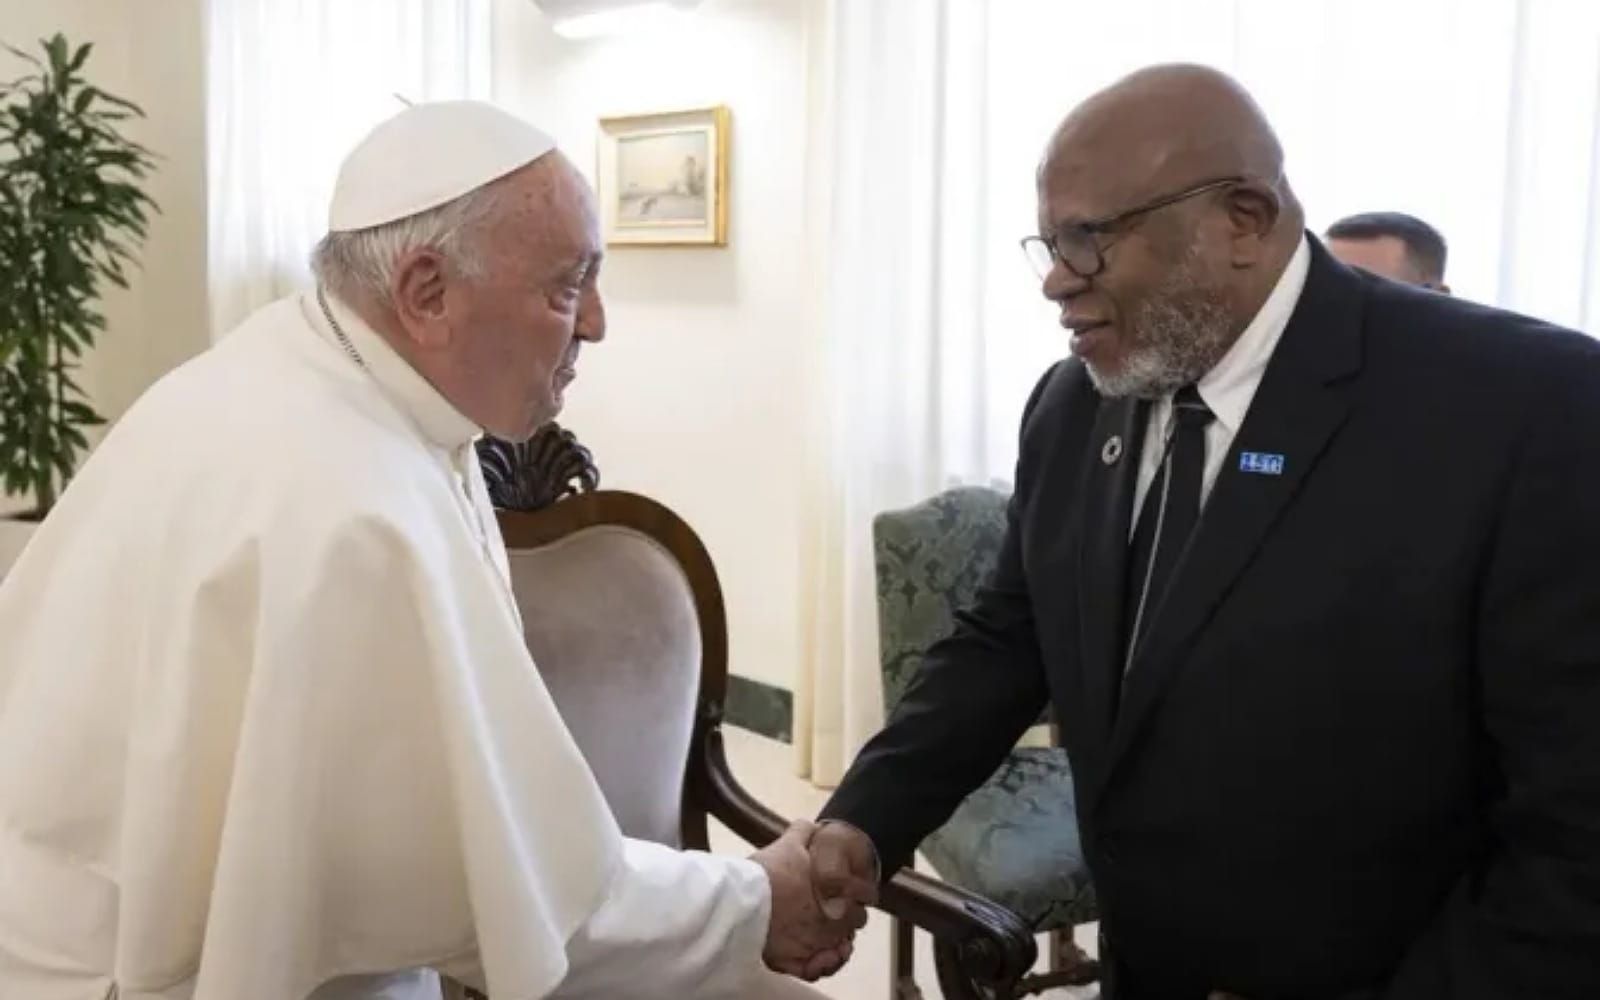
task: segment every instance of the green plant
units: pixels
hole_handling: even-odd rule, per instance
[[[7,494],[31,494],[41,515],[50,509],[89,444],[83,429],[103,422],[72,377],[80,359],[106,326],[98,303],[103,280],[127,288],[126,270],[147,233],[147,211],[159,210],[139,185],[154,167],[154,154],[117,131],[124,120],[144,116],[140,107],[90,85],[81,73],[93,47],[87,43],[74,51],[60,33],[41,43],[45,59],[5,46],[34,69],[22,78],[0,85],[0,480]]]

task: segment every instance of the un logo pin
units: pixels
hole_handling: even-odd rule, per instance
[[[1261,475],[1274,476],[1281,476],[1284,472],[1286,463],[1284,454],[1253,452],[1241,452],[1239,459],[1239,468],[1242,472]]]
[[[1108,466],[1116,464],[1122,455],[1123,451],[1123,444],[1121,436],[1115,435],[1105,441],[1101,453],[1102,463]]]

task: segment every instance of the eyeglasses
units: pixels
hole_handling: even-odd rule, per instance
[[[1090,278],[1100,273],[1105,267],[1104,248],[1096,237],[1114,230],[1121,224],[1137,216],[1148,213],[1211,191],[1241,183],[1244,179],[1240,177],[1230,177],[1206,182],[1170,195],[1160,197],[1130,209],[1099,219],[1060,226],[1053,236],[1027,236],[1020,241],[1022,249],[1041,280],[1046,279],[1058,261],[1080,278]]]

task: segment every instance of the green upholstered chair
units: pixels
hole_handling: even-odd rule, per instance
[[[1070,945],[1073,925],[1097,920],[1095,900],[1079,840],[1073,783],[1065,752],[1046,737],[1042,746],[1019,745],[990,779],[963,802],[947,823],[921,843],[920,851],[943,879],[1007,907],[1038,933],[1052,932],[1052,973],[1023,979],[1015,996],[1063,985],[1094,981],[1099,970]],[[873,526],[885,710],[892,711],[931,645],[952,631],[955,612],[968,605],[995,565],[1005,527],[1007,496],[990,489],[960,486],[904,510],[881,513]],[[920,996],[912,977],[912,934],[910,926],[896,920],[891,972],[896,1000]],[[936,961],[943,974],[947,961],[936,941]]]

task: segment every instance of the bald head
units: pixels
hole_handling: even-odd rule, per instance
[[[1254,99],[1232,77],[1205,66],[1176,64],[1141,69],[1089,98],[1072,111],[1054,132],[1041,167],[1083,176],[1115,174],[1105,186],[1134,199],[1183,187],[1200,180],[1233,177],[1247,178],[1274,190],[1294,213],[1295,230],[1299,228],[1298,208],[1284,178],[1283,151],[1274,131]]]
[[[1267,298],[1302,239],[1303,215],[1285,176],[1283,150],[1259,106],[1236,81],[1213,69],[1191,65],[1163,65],[1138,71],[1089,98],[1070,113],[1051,136],[1038,172],[1040,234],[1054,250],[1042,291],[1062,307],[1062,323],[1075,332],[1073,347],[1104,394],[1157,397],[1200,378],[1223,356]]]

